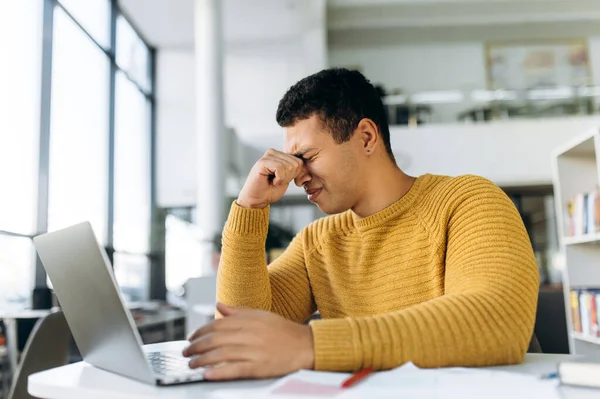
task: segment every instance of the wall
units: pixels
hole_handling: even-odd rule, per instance
[[[436,43],[366,48],[332,48],[330,52],[330,59],[332,66],[359,66],[368,77],[375,83],[380,82],[391,88],[402,88],[410,92],[425,90],[435,90],[481,88],[485,84],[484,49],[481,43],[475,41],[458,43]]]
[[[359,66],[366,75],[374,82],[380,82],[391,88],[402,88],[410,92],[425,90],[486,88],[487,82],[485,63],[485,46],[483,42],[469,41],[457,43],[453,42],[445,43],[410,44],[362,48],[334,47],[330,49],[329,58],[332,66]],[[596,83],[600,83],[600,37],[589,37],[588,42],[592,72]]]
[[[235,129],[241,137],[252,138],[267,131],[272,132],[280,130],[275,120],[275,113],[280,99],[289,86],[304,76],[307,71],[302,59],[303,54],[297,51],[300,42],[296,40],[285,43],[246,46],[229,50],[225,59],[225,111],[227,124]]]
[[[559,146],[592,128],[600,128],[600,116],[526,120],[514,120],[484,124],[464,125],[460,124],[448,125],[432,125],[415,129],[395,127],[391,129],[392,146],[399,165],[410,174],[417,175],[425,173],[432,173],[448,175],[473,174],[484,176],[502,186],[527,186],[552,184],[551,160],[553,151]]]

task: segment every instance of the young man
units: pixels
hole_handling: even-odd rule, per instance
[[[384,108],[376,90],[359,72],[332,68],[308,77],[291,87],[280,102],[276,119],[286,132],[285,153],[270,149],[255,165],[232,208],[224,230],[221,263],[218,272],[218,311],[223,317],[196,331],[183,355],[192,357],[190,367],[210,366],[205,376],[209,379],[258,378],[279,376],[302,368],[346,372],[363,368],[389,369],[410,361],[422,367],[499,365],[521,362],[532,336],[539,283],[538,270],[529,239],[519,214],[508,197],[495,184],[476,176],[447,177],[427,174],[416,178],[407,175],[395,165]],[[309,199],[329,215],[300,231],[282,256],[267,267],[265,257],[265,241],[268,227],[269,205],[282,197],[291,181],[305,188]],[[302,324],[318,309],[323,319]]]

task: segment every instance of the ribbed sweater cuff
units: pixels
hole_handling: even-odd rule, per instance
[[[254,209],[244,208],[240,206],[234,201],[232,204],[227,222],[225,228],[226,231],[234,234],[249,235],[266,236],[268,229],[270,206],[260,209]]]
[[[315,356],[315,370],[338,371],[349,371],[356,370],[359,366],[357,365],[355,352],[356,346],[354,334],[351,322],[345,319],[329,319],[327,320],[314,320],[310,322],[313,334],[313,340]]]

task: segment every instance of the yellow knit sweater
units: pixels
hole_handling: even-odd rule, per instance
[[[269,209],[245,209],[233,204],[224,231],[221,263],[218,272],[218,299],[226,304],[249,307],[271,311],[297,322],[303,322],[318,309],[323,319],[310,322],[313,333],[316,370],[347,371],[363,368],[389,369],[410,361],[421,367],[459,366],[478,366],[519,363],[526,352],[533,332],[539,282],[539,275],[529,238],[518,213],[510,199],[494,184],[478,176],[445,177],[427,174],[419,177],[406,195],[382,211],[360,220],[350,211],[318,220],[300,232],[281,256],[267,267],[265,257],[265,241],[268,227]]]

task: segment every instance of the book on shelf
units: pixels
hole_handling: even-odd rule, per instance
[[[573,331],[589,337],[600,338],[600,288],[596,289],[572,289],[570,294],[572,320],[573,322]]]
[[[572,319],[573,331],[580,333],[582,330],[581,325],[581,321],[579,305],[579,294],[577,290],[571,290],[570,295],[570,300]]]
[[[567,208],[568,236],[578,236],[600,232],[600,191],[597,189],[591,192],[576,194],[568,203]]]

